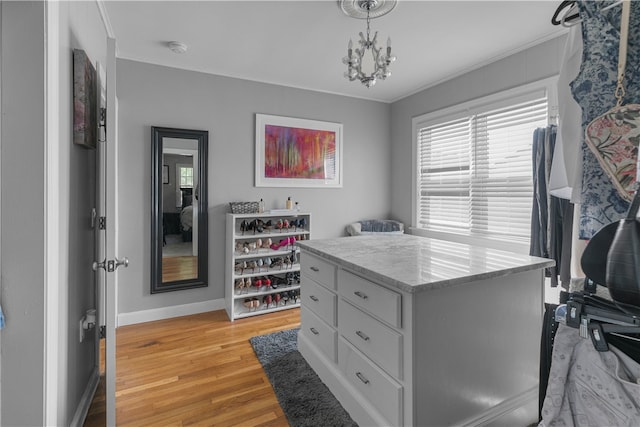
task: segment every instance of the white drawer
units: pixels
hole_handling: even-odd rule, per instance
[[[322,286],[318,285],[314,281],[307,279],[301,287],[301,294],[302,304],[314,311],[316,314],[332,326],[336,326],[337,300],[337,296]]]
[[[337,331],[331,327],[303,305],[301,308],[301,328],[306,337],[328,357],[332,362],[336,363],[336,351]]]
[[[338,343],[339,351],[339,365],[346,378],[380,413],[384,417],[389,421],[388,425],[393,425],[397,426],[402,425],[403,403],[403,387],[364,357],[340,336]]]
[[[336,290],[336,266],[316,256],[312,255],[307,252],[302,252],[301,261],[301,274],[332,290]]]
[[[343,270],[338,270],[339,294],[350,301],[355,305],[395,327],[401,328],[401,301],[402,299],[400,294],[365,279]]]
[[[338,325],[340,334],[391,375],[402,380],[402,344],[403,336],[340,298],[338,305]]]

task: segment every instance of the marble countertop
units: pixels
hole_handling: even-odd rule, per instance
[[[371,236],[371,235],[302,241],[296,242],[299,246],[310,253],[318,255],[339,265],[406,292],[412,293],[461,284],[477,280],[499,277],[514,273],[550,267],[556,264],[553,260],[518,254],[499,250],[405,234],[399,235]]]

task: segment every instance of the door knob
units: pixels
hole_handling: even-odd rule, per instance
[[[127,257],[125,257],[120,260],[116,258],[115,259],[115,267],[123,266],[126,268],[128,267],[129,263],[129,261]]]
[[[128,267],[129,261],[127,257],[125,257],[120,260],[116,258],[113,260],[106,260],[102,262],[93,262],[92,267],[95,272],[100,268],[104,269],[108,272],[113,272],[120,266]]]

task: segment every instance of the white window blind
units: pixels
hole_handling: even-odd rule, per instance
[[[417,138],[418,175],[417,227],[431,230],[483,236],[490,236],[509,241],[528,241],[530,234],[530,225],[533,191],[531,148],[534,130],[547,125],[547,96],[542,90],[533,95],[521,96],[511,102],[501,100],[500,104],[486,105],[464,114],[451,114],[457,118],[449,121],[446,116],[426,125],[418,123],[415,130]]]

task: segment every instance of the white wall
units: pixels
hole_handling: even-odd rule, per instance
[[[411,210],[412,168],[412,118],[421,115],[515,87],[556,75],[559,73],[566,36],[561,36],[510,56],[430,88],[391,104],[391,144],[394,148],[391,152],[391,216],[404,222],[407,226],[411,225],[412,214]]]
[[[119,104],[119,158],[120,232],[118,253],[129,258],[131,266],[119,273],[118,310],[120,315],[224,298],[225,218],[231,201],[256,201],[263,197],[267,209],[282,208],[288,196],[299,202],[303,210],[312,212],[314,238],[341,236],[347,224],[360,219],[388,217],[390,210],[390,108],[387,104],[164,67],[127,60],[117,60],[117,88]],[[160,126],[209,130],[209,287],[150,295],[150,256],[151,126]],[[255,113],[278,115],[342,123],[344,127],[343,153],[344,185],[341,189],[259,188],[254,187]]]

